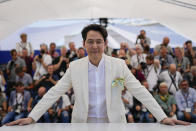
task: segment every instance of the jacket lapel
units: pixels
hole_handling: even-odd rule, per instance
[[[84,60],[82,64],[81,63],[80,67],[81,65],[83,70],[80,75],[83,77],[80,77],[81,81],[82,88],[84,99],[84,104],[88,112],[89,100],[89,96],[88,81],[88,63],[89,59],[88,61],[88,55]]]
[[[105,88],[106,94],[105,92],[106,98],[106,103],[107,111],[109,111],[111,102],[111,89],[112,79],[110,78],[112,78],[111,74],[112,76],[112,70],[111,72],[112,67],[111,66],[111,62],[109,58],[107,57],[109,56],[104,55],[105,61]]]

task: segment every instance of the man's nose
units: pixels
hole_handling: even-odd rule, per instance
[[[97,48],[97,43],[95,41],[92,46],[93,48]]]

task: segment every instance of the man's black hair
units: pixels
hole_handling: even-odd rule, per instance
[[[103,37],[104,41],[106,41],[108,34],[106,29],[100,25],[96,24],[91,24],[85,27],[84,28],[81,33],[82,33],[82,37],[84,42],[86,41],[87,33],[92,30],[92,31],[96,31],[100,32],[100,33]]]

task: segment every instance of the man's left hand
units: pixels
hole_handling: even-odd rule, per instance
[[[191,123],[183,121],[178,120],[171,118],[166,118],[162,120],[161,123],[167,125],[173,125],[171,126],[178,125],[190,125]]]

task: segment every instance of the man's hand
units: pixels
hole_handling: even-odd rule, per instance
[[[27,125],[32,123],[35,121],[30,117],[27,118],[19,119],[15,121],[5,124],[7,126],[20,125],[20,126],[25,125]]]
[[[173,125],[171,126],[178,125],[190,125],[190,123],[188,122],[178,120],[170,118],[166,118],[162,120],[161,123],[167,125]]]

